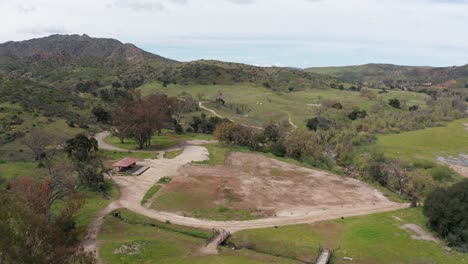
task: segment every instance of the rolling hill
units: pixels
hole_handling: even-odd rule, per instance
[[[79,81],[93,81],[98,80],[105,85],[117,80],[123,81],[138,76],[138,80],[149,81],[158,81],[162,83],[197,84],[210,84],[260,83],[275,90],[294,90],[327,86],[335,79],[330,77],[295,69],[285,68],[271,68],[257,67],[236,63],[229,63],[218,61],[206,61],[180,62],[168,59],[145,51],[132,44],[124,44],[117,40],[113,39],[93,38],[86,35],[53,35],[48,37],[16,42],[7,42],[0,45],[0,73],[44,83],[72,87]]]
[[[448,67],[436,67],[414,66],[403,66],[388,64],[368,64],[364,65],[339,67],[327,67],[309,68],[305,70],[308,72],[312,72],[322,74],[326,74],[340,79],[344,81],[353,82],[365,82],[374,84],[395,82],[424,86],[423,84],[427,84],[432,83],[432,86],[444,85],[448,82],[452,81],[453,87],[463,88],[468,80],[468,65],[457,67],[458,66]]]

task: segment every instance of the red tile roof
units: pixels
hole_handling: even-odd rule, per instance
[[[128,167],[132,165],[137,162],[138,162],[138,159],[127,157],[117,162],[112,165],[114,167]]]

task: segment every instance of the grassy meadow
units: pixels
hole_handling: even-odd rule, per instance
[[[245,264],[268,263],[300,263],[293,260],[275,257],[267,254],[258,253],[250,250],[233,250],[223,247],[218,255],[204,256],[200,253],[200,249],[206,246],[206,241],[212,234],[208,231],[200,230],[178,226],[167,223],[163,223],[134,214],[126,210],[120,210],[121,216],[134,222],[150,224],[154,226],[123,222],[109,215],[105,219],[104,224],[98,238],[102,245],[99,252],[102,259],[107,263],[165,263],[169,264],[198,263],[206,263]],[[130,253],[122,250],[125,246],[130,246],[135,244],[138,249]],[[119,233],[114,231],[119,229]]]
[[[427,129],[388,135],[379,135],[377,141],[377,146],[389,157],[405,159],[405,160],[412,161],[416,159],[421,159],[434,161],[438,155],[439,156],[458,155],[462,153],[468,153],[468,133],[463,124],[468,123],[468,119],[463,119],[448,123],[445,127],[426,128]]]
[[[160,150],[169,148],[177,145],[178,144],[177,140],[171,137],[163,135],[159,136],[156,135],[152,137],[151,142],[151,146],[146,149],[153,150]],[[123,144],[118,137],[112,136],[108,136],[110,137],[105,138],[106,143],[110,144],[123,149],[132,150],[138,150],[138,146],[134,139],[125,139]]]
[[[433,263],[456,264],[468,263],[468,254],[446,251],[442,242],[423,241],[413,239],[408,231],[403,230],[400,226],[410,223],[425,227],[425,221],[420,208],[412,208],[398,211],[359,217],[354,217],[311,224],[252,230],[241,231],[234,234],[230,241],[237,246],[242,246],[262,252],[269,252],[306,261],[315,258],[319,246],[335,250],[335,263],[350,263],[342,258],[349,257],[353,258],[353,263],[368,264],[378,263],[382,264]]]
[[[222,93],[227,105],[232,104],[232,109],[228,107],[220,108],[216,105],[211,103],[206,103],[205,106],[215,110],[220,114],[231,119],[250,125],[263,126],[271,122],[288,125],[288,115],[290,115],[293,122],[301,128],[305,128],[305,121],[316,114],[319,108],[317,106],[321,101],[326,99],[339,101],[346,108],[342,111],[336,110],[334,114],[346,120],[346,113],[354,108],[370,109],[374,105],[385,105],[385,109],[389,111],[400,111],[388,106],[388,100],[392,98],[397,98],[409,105],[417,104],[424,108],[426,104],[427,95],[418,93],[398,91],[388,91],[390,92],[379,96],[374,100],[369,100],[361,96],[359,92],[355,92],[347,90],[327,89],[311,89],[289,93],[277,93],[260,85],[250,84],[226,85],[192,85],[188,86],[184,85],[169,85],[165,88],[159,83],[148,83],[139,88],[141,92],[145,95],[153,93],[163,93],[171,96],[175,96],[183,94],[191,94],[194,98],[198,98],[198,95],[202,95],[202,101],[210,101],[214,99],[218,93]],[[248,109],[239,114],[235,109],[238,105],[243,105]],[[373,90],[377,94],[377,90]]]

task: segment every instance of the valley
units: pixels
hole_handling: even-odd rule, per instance
[[[468,90],[459,83],[468,76],[461,67],[445,68],[369,65],[341,68],[300,69],[281,67],[262,67],[210,60],[180,62],[162,57],[116,40],[93,38],[86,35],[53,35],[45,38],[0,44],[0,181],[2,210],[8,213],[0,218],[1,245],[11,245],[8,250],[0,247],[0,263],[3,256],[8,263],[71,263],[314,263],[322,249],[330,253],[335,263],[381,263],[468,263],[462,221],[450,221],[466,218],[465,201],[449,202],[465,191],[466,166],[456,160],[468,153],[467,108]],[[210,244],[214,229],[221,229],[231,234],[221,245]],[[457,79],[457,85],[441,88],[421,82],[445,83]],[[123,168],[115,164],[125,158],[138,161]],[[438,227],[451,222],[449,234]],[[27,235],[32,232],[38,235],[31,244]],[[438,214],[448,208],[454,213],[449,216]],[[147,169],[133,175],[135,167]]]

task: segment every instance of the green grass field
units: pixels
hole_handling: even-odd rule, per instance
[[[146,204],[160,189],[161,187],[161,185],[157,184],[153,186],[146,192],[146,193],[143,198],[141,202],[142,205]]]
[[[215,110],[222,115],[240,122],[247,124],[259,126],[264,126],[271,122],[288,125],[288,113],[291,114],[293,122],[301,128],[305,128],[305,120],[315,116],[318,108],[309,104],[318,104],[324,99],[331,99],[340,101],[346,109],[342,111],[336,111],[336,115],[340,115],[346,116],[341,112],[346,112],[355,107],[367,109],[374,105],[386,105],[387,111],[398,111],[387,105],[388,99],[395,98],[406,101],[408,105],[418,104],[425,108],[427,96],[423,94],[399,91],[391,91],[386,94],[378,96],[376,100],[370,101],[368,99],[361,97],[359,92],[345,91],[333,89],[313,89],[288,93],[277,93],[262,86],[253,84],[225,85],[191,85],[187,86],[181,85],[171,85],[164,87],[158,83],[148,83],[139,88],[143,94],[162,93],[172,96],[176,96],[185,93],[191,94],[194,98],[199,93],[204,94],[203,100],[208,101],[212,100],[221,91],[227,104],[228,103],[247,105],[247,113],[238,114],[233,110],[225,108],[216,109],[216,105],[207,103],[206,106]]]
[[[164,153],[164,158],[167,159],[173,159],[177,157],[178,156],[183,153],[183,150],[177,150],[173,151],[168,151]]]
[[[98,237],[99,243],[103,243],[100,249],[100,257],[107,263],[156,263],[179,264],[186,263],[190,264],[197,263],[203,264],[207,263],[244,264],[269,263],[299,263],[288,259],[280,258],[247,250],[240,250],[236,251],[223,247],[218,255],[210,256],[204,256],[200,254],[199,250],[206,246],[206,240],[210,236],[210,232],[163,223],[136,215],[126,210],[120,210],[121,215],[126,219],[141,223],[148,223],[156,226],[146,226],[139,224],[133,224],[127,223],[110,216],[106,217],[101,231]],[[135,254],[129,254],[118,250],[127,245],[138,245],[138,250],[133,252]]]
[[[115,151],[103,150],[99,150],[100,155],[104,158],[111,161],[116,161],[126,157],[133,157],[139,159],[156,159],[159,153],[155,152],[141,152],[133,151],[123,152]]]
[[[151,140],[151,146],[148,148],[151,150],[157,150],[166,149],[177,145],[178,144],[177,140],[172,137],[163,135],[159,136],[153,136]],[[105,139],[106,143],[116,146],[123,149],[133,150],[137,150],[138,148],[137,143],[132,139],[125,139],[124,143],[121,143],[119,138],[118,138],[114,136],[110,136],[106,138]]]
[[[1,163],[0,164],[0,176],[4,178],[6,180],[10,180],[14,178],[21,177],[28,177],[33,176],[33,174],[37,176],[43,175],[45,173],[45,169],[41,168],[38,168],[38,163],[36,162],[3,162]]]
[[[401,158],[410,161],[421,159],[430,160],[434,161],[437,156],[457,155],[463,153],[468,153],[468,132],[464,127],[464,123],[468,123],[468,119],[462,119],[450,123],[444,127],[429,128],[422,130],[389,135],[382,135],[378,136],[377,145],[388,157]]]
[[[85,203],[80,209],[77,214],[75,218],[76,224],[87,228],[99,211],[104,208],[114,200],[120,196],[120,191],[118,187],[110,181],[106,182],[110,187],[108,191],[109,199],[105,199],[102,193],[97,191],[87,190],[82,191],[82,194],[86,197]]]
[[[319,246],[326,248],[335,249],[336,257],[334,263],[351,263],[342,257],[353,257],[353,263],[368,264],[378,263],[383,264],[432,263],[457,264],[468,263],[468,254],[453,252],[446,252],[442,243],[437,244],[430,241],[421,241],[411,238],[411,234],[399,227],[410,222],[425,227],[424,219],[421,209],[416,208],[360,217],[355,217],[306,225],[301,225],[242,231],[235,233],[230,241],[236,245],[250,247],[259,251],[276,253],[283,256],[288,256],[303,260],[309,260],[315,257]],[[400,217],[402,221],[397,220],[391,216]]]

